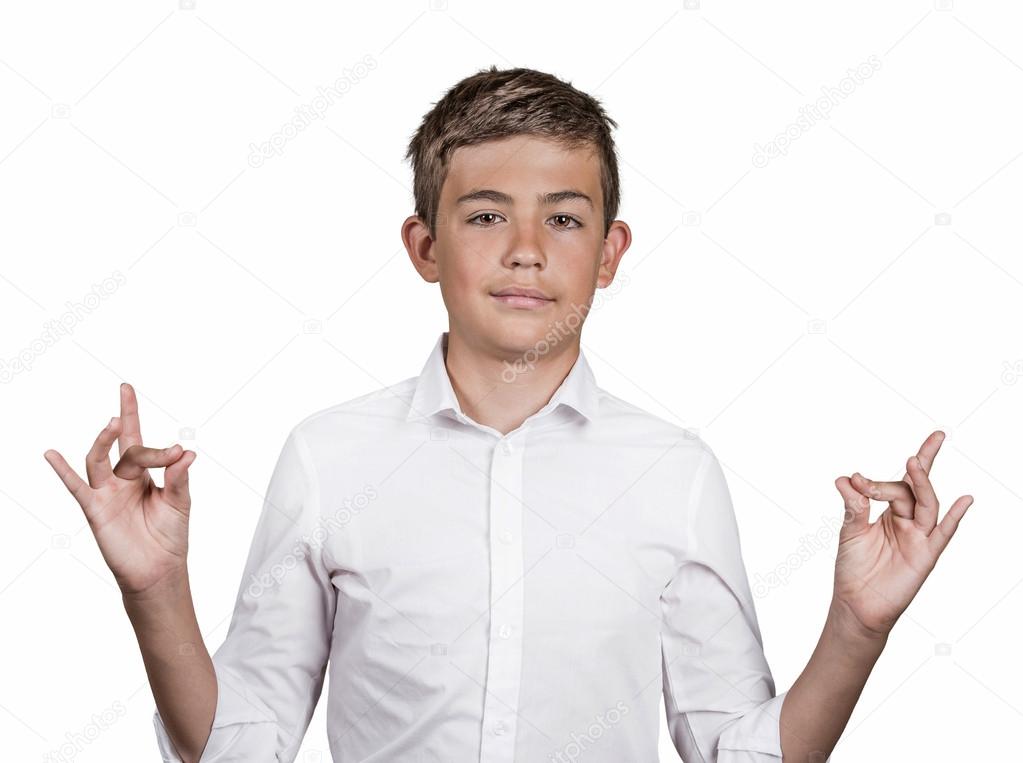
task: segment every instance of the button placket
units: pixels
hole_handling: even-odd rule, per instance
[[[521,540],[522,517],[522,467],[523,445],[503,439],[494,449],[491,466],[491,480],[489,510],[490,596],[489,642],[480,763],[513,763],[515,756],[515,727],[520,685],[522,652],[521,631],[523,612],[523,548]]]

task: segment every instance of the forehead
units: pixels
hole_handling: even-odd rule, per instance
[[[450,156],[447,173],[441,195],[442,201],[452,201],[464,192],[477,187],[496,188],[515,195],[515,191],[528,194],[558,190],[565,187],[577,187],[596,200],[599,196],[600,182],[600,162],[596,150],[590,145],[574,148],[569,148],[548,138],[529,135],[517,135],[457,148]]]

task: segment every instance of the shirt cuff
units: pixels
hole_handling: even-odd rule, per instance
[[[198,763],[256,763],[262,761],[277,763],[274,752],[277,742],[277,725],[275,716],[257,696],[253,694],[238,676],[223,666],[215,665],[218,690],[218,700],[211,732]],[[184,763],[176,752],[157,709],[152,716],[162,763]]]
[[[782,752],[780,738],[780,720],[782,705],[787,692],[783,692],[745,713],[722,732],[718,745],[718,763],[773,763],[782,759]]]

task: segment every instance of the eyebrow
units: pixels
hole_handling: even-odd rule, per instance
[[[476,189],[457,198],[456,205],[460,205],[479,200],[487,200],[497,203],[513,205],[514,201],[511,196],[503,192],[491,189]],[[538,202],[546,206],[554,205],[564,201],[577,199],[585,201],[592,210],[594,206],[592,199],[586,194],[574,189],[568,189],[559,191],[546,193],[537,193]]]

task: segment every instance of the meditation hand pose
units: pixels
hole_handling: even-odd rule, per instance
[[[95,437],[81,478],[54,449],[44,455],[80,506],[122,594],[156,701],[153,724],[164,761],[293,763],[324,686],[330,755],[339,762],[650,763],[658,759],[657,717],[663,710],[674,749],[690,763],[823,763],[834,749],[893,627],[921,588],[973,500],[959,497],[943,517],[928,475],[945,435],[937,430],[926,439],[899,482],[871,481],[857,473],[834,481],[844,503],[831,602],[814,653],[789,690],[778,694],[767,663],[724,471],[711,447],[699,437],[600,388],[582,349],[581,332],[596,291],[611,286],[632,235],[618,215],[620,184],[611,120],[597,100],[544,71],[490,68],[459,81],[428,111],[410,143],[416,211],[401,223],[401,239],[420,278],[439,289],[449,319],[419,375],[311,413],[290,430],[268,485],[224,642],[211,658],[196,620],[187,565],[192,450],[144,446],[135,389],[120,385],[120,413]],[[674,331],[642,338],[653,365],[678,353]],[[870,499],[889,503],[871,524]],[[151,468],[164,469],[162,488],[149,475]]]

